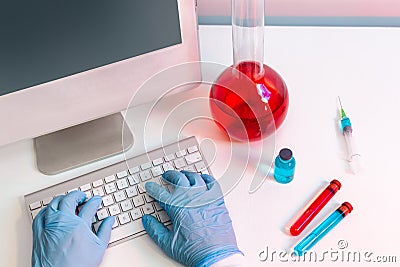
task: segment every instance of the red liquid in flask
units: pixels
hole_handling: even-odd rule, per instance
[[[225,130],[229,136],[239,140],[244,140],[255,141],[266,137],[270,135],[281,126],[287,114],[288,106],[288,95],[286,86],[280,75],[271,68],[263,64],[263,71],[260,71],[260,64],[250,61],[245,61],[240,63],[235,67],[227,68],[219,77],[212,87],[210,93],[210,109],[215,122]]]

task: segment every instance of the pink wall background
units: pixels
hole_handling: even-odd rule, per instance
[[[266,12],[267,16],[302,16],[311,17],[315,16],[350,17],[400,17],[400,0],[266,0]],[[231,0],[198,0],[198,8],[199,16],[230,16],[230,6]]]

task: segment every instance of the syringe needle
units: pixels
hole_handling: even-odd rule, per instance
[[[343,119],[347,117],[342,106],[342,102],[341,101],[340,96],[338,96],[338,99],[340,107],[341,118]]]
[[[341,109],[343,109],[340,97],[339,95],[338,98],[339,104]]]

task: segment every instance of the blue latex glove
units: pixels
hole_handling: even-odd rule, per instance
[[[84,193],[80,191],[74,191],[65,196],[59,196],[52,200],[46,208],[40,211],[33,221],[33,239],[32,266],[37,267],[98,267],[101,262],[109,241],[113,223],[115,219],[111,217],[106,218],[100,226],[96,237],[91,228],[92,219],[96,212],[103,198],[96,196],[88,200],[81,208],[78,215],[75,214],[76,209],[79,204],[83,203],[86,197]]]
[[[176,187],[172,194],[156,183],[149,182],[145,185],[147,193],[159,201],[162,208],[166,211],[172,222],[172,231],[169,230],[154,217],[150,215],[145,215],[142,219],[144,227],[150,236],[168,256],[189,267],[204,267],[209,266],[231,255],[242,252],[238,249],[231,219],[225,205],[220,186],[212,176],[190,172],[167,171],[162,177]]]

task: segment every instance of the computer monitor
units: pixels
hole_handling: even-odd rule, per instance
[[[94,129],[98,129],[97,122],[105,128],[110,124],[103,117],[109,120],[116,116],[111,115],[127,108],[133,95],[149,77],[169,67],[188,62],[199,61],[196,7],[196,0],[87,0],[83,1],[77,0],[1,0],[0,17],[0,126],[0,146],[20,140],[42,136],[50,136],[50,143],[46,144],[43,139],[36,139],[36,147],[55,150],[42,152],[57,154],[65,148],[70,148],[68,138],[53,133],[66,128],[70,139],[79,139],[81,126],[90,132]],[[48,170],[42,169],[43,173],[52,174],[77,166],[79,161],[67,166],[51,166]],[[142,104],[163,93],[159,91],[154,91],[141,99]],[[57,164],[50,156],[45,164]],[[118,136],[122,129],[118,129],[114,136]],[[162,86],[158,86],[155,90],[164,90]],[[73,149],[68,153],[74,158]],[[196,73],[188,72],[188,75],[200,75]],[[41,161],[40,151],[36,158]],[[91,162],[88,158],[80,163]],[[96,138],[92,136],[87,139],[91,141]],[[99,142],[106,140],[103,135]],[[61,158],[61,163],[68,161]],[[104,156],[115,153],[112,151]],[[124,135],[129,139],[129,134]]]

